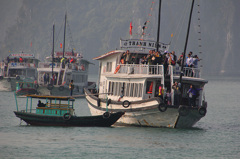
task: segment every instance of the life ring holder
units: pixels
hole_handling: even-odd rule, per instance
[[[63,91],[64,89],[63,85],[62,87],[61,85],[59,88],[60,91]]]
[[[105,119],[110,117],[112,115],[108,112],[104,112],[106,113],[103,113],[103,118],[105,118]]]
[[[123,101],[122,105],[124,108],[128,108],[129,107],[131,103],[127,100]]]
[[[206,107],[200,107],[198,110],[198,111],[201,116],[205,116],[207,112],[207,111]]]
[[[179,106],[178,111],[180,116],[187,116],[189,114],[189,110],[188,107],[184,106],[180,105],[182,106]]]
[[[158,106],[159,111],[161,112],[165,112],[167,109],[167,105],[163,103],[160,103]]]
[[[71,118],[71,114],[69,113],[65,113],[63,116],[64,121],[65,120],[69,120]]]
[[[18,76],[17,75],[16,80],[20,80],[20,76]]]
[[[52,90],[54,86],[52,84],[48,84],[47,87],[48,90]]]

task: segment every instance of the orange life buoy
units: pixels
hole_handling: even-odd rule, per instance
[[[114,74],[115,74],[119,71],[120,67],[120,65],[118,65],[115,70]]]

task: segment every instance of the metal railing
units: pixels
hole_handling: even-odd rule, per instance
[[[137,64],[120,64],[116,66],[119,67],[120,65],[119,71],[118,69],[117,74],[137,74],[154,75],[163,75],[164,73],[164,66],[162,65],[155,65]],[[183,76],[198,78],[202,77],[201,76],[201,69],[198,68],[184,67],[183,72]],[[171,74],[171,70],[173,71],[173,75],[176,76],[180,76],[181,71],[179,66],[175,66],[169,65],[166,74]],[[173,69],[170,69],[171,68]]]
[[[137,64],[120,64],[120,67],[118,72],[116,73],[129,74],[139,74],[156,75],[163,75],[163,65],[153,65]]]

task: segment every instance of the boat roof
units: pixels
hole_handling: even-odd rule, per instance
[[[30,53],[11,53],[9,56],[9,58],[19,57],[26,58],[35,58],[35,55]]]
[[[99,60],[107,57],[112,55],[117,54],[123,53],[126,51],[124,50],[113,50],[115,51],[111,51],[100,56],[93,58],[93,60]]]
[[[69,101],[67,100],[73,101],[76,99],[70,96],[54,96],[40,95],[25,95],[28,97],[42,99],[52,99],[56,100],[54,99],[58,100],[62,100]]]

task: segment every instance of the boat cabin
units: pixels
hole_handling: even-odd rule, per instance
[[[167,94],[170,94],[171,98],[173,104],[174,102],[174,97],[175,93],[172,87],[175,82],[179,82],[180,78],[180,67],[177,65],[171,65],[165,66],[162,62],[157,63],[145,62],[140,62],[143,58],[148,56],[150,53],[144,50],[140,51],[129,50],[129,59],[126,60],[126,50],[115,50],[95,58],[94,59],[100,61],[100,67],[98,84],[99,88],[99,93],[105,95],[100,95],[100,98],[105,98],[107,92],[109,97],[113,100],[122,101],[126,100],[131,101],[137,101],[155,97],[159,97],[161,91],[163,90],[162,97],[163,100],[167,98]],[[183,86],[182,104],[188,105],[188,91],[191,85],[193,85],[197,88],[202,88],[208,82],[201,78],[201,69],[199,68],[185,67],[183,71],[183,80],[181,85]],[[202,93],[202,89],[196,101],[196,105],[201,105],[203,98]],[[125,56],[125,61],[123,61],[123,56]]]
[[[30,95],[26,95],[26,108],[23,110],[21,110],[22,112],[39,114],[43,115],[60,116],[64,116],[64,114],[68,113],[71,115],[73,115],[74,111],[74,103],[75,99],[71,97],[52,96],[48,96]],[[18,112],[18,104],[16,96],[15,97],[17,110]]]

